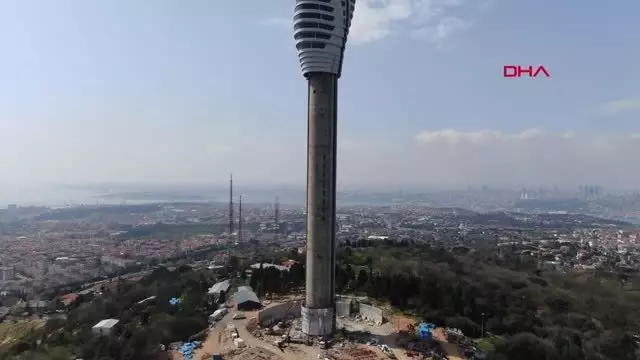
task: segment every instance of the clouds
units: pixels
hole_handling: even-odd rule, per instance
[[[570,131],[552,132],[534,128],[511,132],[492,130],[464,131],[449,129],[423,131],[411,138],[405,139],[391,137],[371,138],[343,137],[339,138],[338,171],[339,185],[354,188],[366,188],[370,186],[389,188],[463,188],[467,186],[483,184],[514,189],[535,185],[572,187],[585,183],[597,183],[609,188],[624,189],[636,188],[640,170],[637,165],[637,155],[640,151],[640,134],[617,134],[593,135],[574,133]]]
[[[640,98],[629,98],[625,99],[610,101],[603,104],[596,109],[596,112],[602,115],[616,115],[627,112],[640,110]]]
[[[356,6],[350,37],[350,41],[357,44],[364,44],[384,39],[396,30],[401,34],[424,40],[434,44],[439,48],[447,48],[452,37],[458,33],[470,28],[473,24],[471,20],[463,18],[457,15],[461,10],[473,7],[480,7],[485,8],[490,6],[489,2],[461,0],[360,0]]]
[[[571,139],[576,135],[571,132],[559,133],[555,134],[551,133],[546,133],[539,129],[528,129],[518,133],[508,133],[492,130],[485,130],[466,132],[461,132],[454,129],[446,129],[434,131],[424,131],[417,135],[415,139],[424,144],[461,144],[465,143],[474,144],[481,144],[494,143],[508,141],[523,141],[555,138],[562,139]]]
[[[383,39],[391,33],[391,27],[397,22],[406,20],[412,16],[415,10],[411,0],[389,0],[383,1],[366,0],[357,2],[354,13],[354,17],[350,31],[349,38],[350,42],[357,44],[367,43]]]
[[[481,183],[511,186],[534,184],[556,184],[573,185],[591,181],[614,187],[628,188],[635,187],[637,177],[640,176],[640,169],[635,165],[640,148],[640,134],[610,134],[596,135],[576,134],[572,132],[548,132],[538,129],[529,129],[511,133],[494,130],[460,131],[453,129],[425,131],[416,135],[416,143],[415,154],[423,154],[422,163],[431,167],[434,174],[452,184]]]
[[[510,132],[491,129],[468,131],[453,129],[426,130],[409,137],[394,135],[378,136],[365,132],[341,132],[338,144],[338,178],[340,187],[360,188],[383,187],[388,189],[445,187],[456,188],[482,184],[515,188],[538,185],[574,186],[585,183],[596,183],[611,188],[636,188],[640,171],[636,155],[640,153],[640,133],[589,135],[567,131],[551,132],[536,128]],[[168,182],[185,183],[194,182],[223,183],[230,172],[249,184],[289,184],[304,185],[306,172],[305,137],[282,134],[264,136],[264,128],[246,129],[242,137],[229,134],[219,134],[216,140],[206,141],[191,133],[189,142],[178,142],[156,132],[151,138],[159,145],[143,151],[151,143],[133,144],[110,151],[102,144],[82,147],[82,151],[70,144],[54,147],[47,157],[59,159],[47,164],[36,161],[42,154],[34,154],[21,164],[1,163],[0,168],[5,180],[25,181],[34,174],[47,174],[36,179],[57,182]]]
[[[473,20],[459,15],[461,13],[479,11],[490,8],[494,0],[357,0],[354,15],[349,35],[349,43],[354,44],[367,44],[386,39],[393,33],[406,37],[428,42],[440,49],[451,49],[451,39],[474,25]],[[267,19],[263,22],[264,26],[292,29],[292,20],[288,17],[275,17]]]
[[[413,31],[412,35],[416,38],[423,39],[436,45],[440,50],[448,50],[452,48],[452,45],[447,41],[454,35],[468,29],[474,24],[474,23],[454,17],[447,17],[439,20],[439,21],[436,25],[429,27],[424,27]]]

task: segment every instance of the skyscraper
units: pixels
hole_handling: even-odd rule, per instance
[[[336,168],[337,118],[337,101],[338,79],[341,75],[344,51],[355,5],[355,0],[296,0],[294,15],[294,38],[303,76],[308,80],[307,213],[306,293],[302,311],[302,331],[308,335],[329,335],[335,330],[335,258]]]

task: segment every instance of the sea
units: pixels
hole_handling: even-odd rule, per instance
[[[86,190],[75,190],[56,187],[24,187],[18,188],[14,187],[8,188],[0,187],[0,208],[5,208],[10,204],[14,204],[20,206],[36,206],[59,207],[78,205],[117,204],[122,203],[126,199],[110,198],[106,199],[99,196],[100,194],[94,191]],[[128,205],[134,202],[127,201]]]

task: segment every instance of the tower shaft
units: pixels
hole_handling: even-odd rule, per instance
[[[308,137],[307,182],[307,242],[306,265],[306,295],[303,310],[303,332],[309,335],[330,335],[335,327],[335,262],[336,168],[337,116],[337,75],[328,73],[309,73],[308,78]]]

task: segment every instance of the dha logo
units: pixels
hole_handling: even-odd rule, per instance
[[[541,75],[543,75],[550,79],[550,74],[544,66],[538,66],[535,69],[534,66],[523,67],[519,65],[505,65],[503,68],[503,77],[508,78],[520,78],[524,74],[531,78],[535,78]]]

